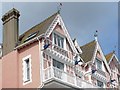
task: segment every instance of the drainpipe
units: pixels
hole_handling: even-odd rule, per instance
[[[43,53],[42,48],[41,47],[39,38],[37,36],[37,39],[39,43],[39,56],[40,68],[40,78],[41,76],[40,80],[40,84],[42,84],[37,88],[42,88],[44,86],[43,79],[43,73],[42,75],[43,67],[43,55],[42,57]],[[42,41],[42,47],[43,45],[43,39]]]

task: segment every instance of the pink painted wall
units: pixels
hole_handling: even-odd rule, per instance
[[[0,90],[2,89],[2,60],[0,58]]]
[[[14,51],[6,55],[2,58],[2,88],[17,88],[18,86],[18,66],[17,68],[18,62],[17,63],[18,59],[17,57],[18,53],[17,50]]]
[[[97,55],[96,56],[101,59],[102,59],[102,56],[101,56],[99,51],[97,51]]]
[[[32,44],[29,46],[27,46],[19,51],[19,87],[22,88],[36,88],[40,86],[40,67],[39,52],[39,45],[37,41],[36,43]],[[23,68],[22,63],[23,63],[22,59],[27,56],[30,55],[31,55],[31,61],[32,67],[31,65],[32,69],[32,82],[25,85],[23,85],[23,75],[22,66]]]
[[[40,67],[39,52],[39,47],[38,42],[36,42],[32,44],[23,48],[18,51],[16,50],[6,55],[2,58],[3,63],[2,64],[2,72],[3,70],[2,74],[3,78],[2,76],[2,87],[5,88],[38,88],[40,85]],[[23,85],[23,67],[22,63],[23,63],[22,59],[27,56],[30,55],[31,55],[32,75],[32,82],[25,85]],[[1,62],[0,64],[1,66]]]
[[[63,30],[62,29],[60,25],[57,25],[54,30],[58,32],[63,35],[65,35]]]

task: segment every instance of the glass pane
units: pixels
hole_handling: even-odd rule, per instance
[[[56,67],[57,65],[56,64],[56,60],[53,59],[53,66]]]
[[[43,58],[45,58],[45,53],[43,53]]]
[[[31,69],[27,68],[27,80],[31,79],[30,78],[30,70]]]
[[[96,59],[97,61],[97,68],[101,70],[102,70],[102,62],[100,60]]]
[[[103,87],[103,82],[102,82],[98,80],[97,79],[97,84],[99,87]]]
[[[54,44],[57,44],[57,37],[55,33],[54,34]]]
[[[26,65],[26,75],[28,81],[30,78],[30,68],[29,63],[29,59],[27,59],[26,61],[25,59]]]
[[[64,64],[60,62],[53,59],[53,66],[59,69],[64,70]]]
[[[64,40],[61,36],[61,48],[63,48],[64,47],[63,42],[64,44]]]
[[[60,37],[58,35],[58,45],[60,48]]]

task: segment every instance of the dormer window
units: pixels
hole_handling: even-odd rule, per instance
[[[54,34],[54,44],[62,48],[64,48],[64,38],[59,35],[55,33]]]
[[[25,42],[33,38],[37,35],[38,31],[33,33],[32,33],[26,38],[24,42]]]

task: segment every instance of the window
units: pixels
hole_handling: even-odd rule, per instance
[[[64,38],[63,38],[60,36],[54,33],[54,44],[55,44],[60,47],[63,48],[64,48]]]
[[[27,83],[31,82],[31,55],[28,56],[24,58],[23,59],[23,85],[27,84]]]
[[[37,35],[38,31],[33,33],[32,33],[26,38],[24,42],[25,42],[33,38]]]
[[[25,59],[26,65],[26,73],[27,71],[26,75],[28,82],[30,79],[30,70],[29,59],[27,59],[26,61]]]
[[[97,69],[102,70],[102,61],[101,61],[97,59],[96,58],[97,65]]]
[[[103,82],[102,82],[98,80],[97,79],[97,84],[98,86],[103,88]]]
[[[54,59],[53,60],[53,66],[59,69],[64,70],[64,64]]]

